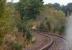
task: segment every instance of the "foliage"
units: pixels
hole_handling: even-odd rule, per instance
[[[10,7],[7,6],[6,1],[7,0],[0,0],[0,36],[3,40],[3,38],[5,34],[13,31],[14,27],[14,21],[12,16],[12,12],[10,8]]]
[[[61,8],[61,7],[59,3],[54,3],[53,6],[56,10],[60,10]]]
[[[67,16],[71,15],[72,11],[72,3],[68,3],[67,5],[61,5],[58,3],[53,3],[55,4],[48,3],[50,4],[46,4],[52,6],[53,7],[57,10],[60,10],[64,12],[65,14],[65,16]]]
[[[5,0],[0,0],[0,16],[1,18],[4,13],[5,5],[6,0],[5,2]]]
[[[67,16],[71,15],[72,11],[72,3],[69,3],[61,9],[65,12],[66,16]]]
[[[45,18],[42,23],[41,26],[43,25],[43,29],[44,28],[48,30],[50,32],[56,32],[60,30],[63,25],[64,27],[65,19],[65,15],[61,10],[57,10],[50,4],[51,5],[46,5],[45,4],[44,9],[45,10],[41,11],[41,15]],[[47,28],[48,28],[49,29],[47,29]]]
[[[28,41],[31,40],[32,36],[31,27],[32,29],[32,23],[40,13],[41,8],[43,4],[43,1],[41,0],[20,0],[20,2],[15,5],[16,9],[16,12],[17,10],[20,15],[20,19],[17,23],[17,26],[19,31],[24,33],[24,37],[25,35]]]
[[[4,5],[5,7],[5,0],[0,0],[0,43],[1,45],[3,41],[2,42],[3,38],[3,32],[2,34],[3,30],[2,29],[4,28],[2,28],[4,24],[4,23],[1,19],[2,18],[4,14],[4,9],[5,11],[4,7],[5,9]]]
[[[20,0],[20,2],[18,4],[18,9],[20,12],[21,18],[24,19],[22,18],[32,19],[33,18],[34,20],[39,13],[40,13],[40,9],[41,9],[43,3],[42,0]]]
[[[13,43],[11,47],[12,49],[13,50],[22,50],[22,46],[18,43]]]
[[[3,41],[3,37],[0,36],[0,45],[2,45]]]

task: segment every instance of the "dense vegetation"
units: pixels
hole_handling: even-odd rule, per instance
[[[44,8],[40,15],[44,17],[43,21],[41,23],[40,27],[42,27],[43,24],[43,27],[45,27],[43,28],[45,30],[47,29],[48,32],[58,32],[58,31],[61,32],[60,30],[63,29],[61,27],[63,27],[64,23],[65,23],[65,14],[61,10],[56,10],[52,5],[44,5]],[[62,31],[64,31],[62,30]],[[42,28],[41,28],[42,29]],[[45,29],[44,28],[45,28]]]
[[[31,31],[33,31],[32,29],[40,31],[44,31],[58,34],[63,34],[65,29],[65,24],[67,16],[71,15],[72,11],[72,3],[67,4],[66,6],[58,4],[59,3],[52,4],[48,4],[44,5],[43,2],[43,0],[21,0],[17,3],[13,3],[11,2],[7,3],[6,0],[0,0],[0,46],[5,44],[7,47],[9,46],[9,48],[6,49],[8,50],[12,49],[13,50],[22,50],[22,47],[26,47],[30,44],[32,44],[33,36],[34,38],[33,34],[35,34]],[[24,38],[22,39],[24,41],[21,41],[21,39],[18,38]],[[1,46],[0,49],[3,49]]]
[[[56,10],[60,10],[64,12],[65,14],[65,16],[67,16],[71,15],[72,11],[72,3],[68,3],[67,5],[61,5],[58,3],[54,3],[56,4],[51,4]]]
[[[22,31],[20,32],[26,33],[27,39],[28,39],[32,36],[31,33],[32,21],[36,19],[37,15],[39,15],[40,11],[41,8],[43,4],[42,0],[35,0],[37,1],[33,0],[20,0],[20,1],[16,6],[16,11],[18,11],[19,12],[21,21],[20,22],[21,24],[16,25],[20,28],[17,28]],[[29,38],[29,36],[30,36],[30,37]]]
[[[7,7],[6,2],[5,0],[0,0],[0,43],[3,39],[4,37],[7,33],[13,32],[14,27],[14,23],[13,18],[11,15],[12,11],[9,10],[11,10],[10,7]],[[1,42],[1,44],[2,44],[2,43]]]

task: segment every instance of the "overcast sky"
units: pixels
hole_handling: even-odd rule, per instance
[[[67,3],[71,3],[72,1],[72,0],[43,0],[44,2],[44,4],[51,3],[58,3],[62,5],[66,5]],[[20,0],[14,0],[14,2],[18,2]],[[8,2],[12,0],[7,0]]]

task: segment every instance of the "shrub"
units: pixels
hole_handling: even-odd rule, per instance
[[[2,45],[3,41],[3,37],[0,37],[0,45]]]
[[[12,49],[13,50],[22,50],[22,46],[18,43],[13,43],[11,47]]]

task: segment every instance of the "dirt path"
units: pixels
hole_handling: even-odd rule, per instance
[[[54,42],[53,45],[47,50],[68,50],[68,48],[66,46],[66,41],[65,40],[58,37],[52,37],[54,38]]]
[[[36,36],[37,39],[36,42],[32,46],[32,47],[27,49],[27,50],[70,50],[66,47],[66,40],[63,38],[61,36],[53,35],[53,34],[49,34],[48,32],[46,35],[44,32],[36,32],[34,35]],[[51,44],[51,42],[54,42]],[[45,45],[47,45],[46,47]],[[46,44],[49,44],[49,45]],[[49,45],[51,45],[49,46]],[[45,46],[45,47],[44,46]],[[41,49],[42,48],[42,49]]]
[[[36,42],[33,44],[31,48],[27,48],[24,50],[39,50],[46,45],[51,43],[52,40],[50,36],[47,37],[37,33],[34,34],[36,38]]]
[[[62,37],[58,35],[47,33],[41,33],[47,36],[50,36],[53,40],[54,41],[52,45],[53,46],[47,47],[44,49],[42,50],[69,50],[69,49],[66,44],[67,42],[67,40]]]

